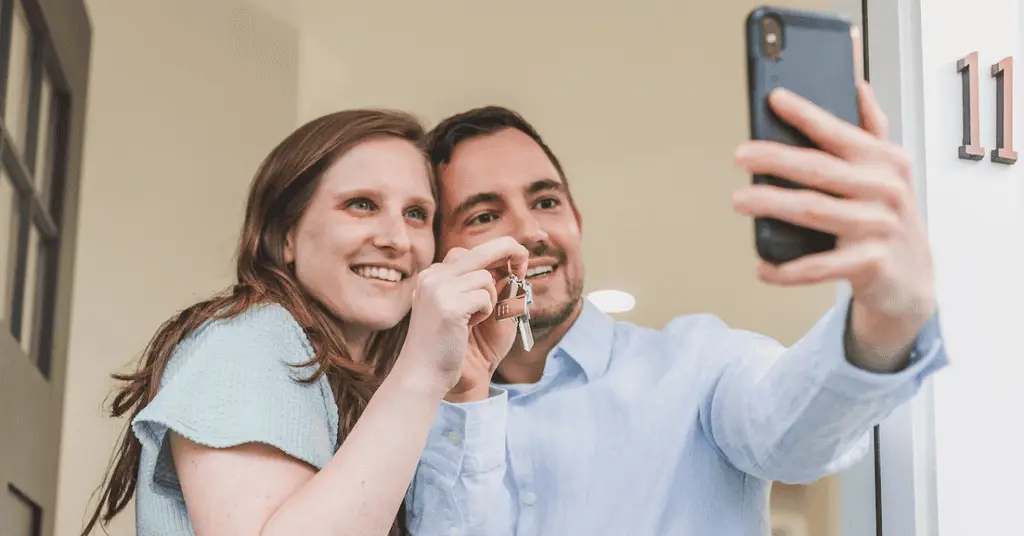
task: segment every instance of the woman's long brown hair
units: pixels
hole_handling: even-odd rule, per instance
[[[250,187],[244,224],[237,253],[237,282],[225,292],[187,308],[163,324],[145,348],[136,371],[112,376],[123,385],[117,390],[110,407],[113,418],[129,417],[99,493],[101,497],[81,535],[88,536],[98,523],[103,528],[132,500],[138,483],[141,444],[130,429],[132,420],[156,396],[164,370],[177,344],[208,320],[231,318],[257,303],[274,302],[284,306],[305,330],[315,352],[316,373],[305,381],[313,382],[326,374],[339,409],[339,445],[352,429],[383,377],[391,368],[404,341],[409,319],[408,315],[394,328],[374,334],[368,343],[363,362],[352,361],[338,322],[323,306],[304,293],[284,259],[285,238],[307,208],[324,172],[336,159],[360,143],[375,138],[390,137],[408,140],[421,148],[425,133],[418,120],[404,113],[382,110],[350,110],[327,115],[303,125],[275,147],[262,163]],[[404,505],[389,533],[394,536],[404,533]],[[431,189],[437,195],[436,185],[432,178]]]

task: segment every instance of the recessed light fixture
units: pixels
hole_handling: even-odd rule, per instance
[[[626,312],[632,310],[635,306],[636,301],[634,296],[626,292],[618,290],[607,289],[590,292],[586,297],[590,301],[600,310],[607,313],[617,313]]]

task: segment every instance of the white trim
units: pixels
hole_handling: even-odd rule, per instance
[[[925,212],[926,206],[923,99],[920,0],[868,0],[868,54],[871,80],[876,96],[890,120],[890,136],[904,147],[914,162],[916,195],[920,209]],[[896,410],[880,427],[880,451],[882,522],[883,536],[933,536],[937,534],[937,515],[935,490],[934,433],[932,386],[929,379],[916,399]]]
[[[840,504],[840,535],[845,536],[877,536],[876,515],[875,448],[872,434],[871,449],[857,464],[843,472],[839,476]],[[832,9],[849,17],[852,23],[864,28],[864,17],[862,0],[831,0]],[[837,285],[837,304],[845,304],[850,296],[849,284],[841,283]],[[873,71],[874,63],[869,66]]]

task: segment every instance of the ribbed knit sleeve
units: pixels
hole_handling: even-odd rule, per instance
[[[300,381],[313,375],[316,366],[295,367],[310,360],[313,354],[307,338],[289,313],[279,305],[264,305],[252,308],[233,319],[210,322],[178,346],[162,380],[159,393],[140,413],[132,424],[133,431],[143,445],[140,485],[151,485],[155,493],[180,498],[181,494],[167,438],[168,429],[198,444],[216,448],[226,448],[249,443],[263,443],[321,469],[334,455],[338,432],[338,411],[325,377],[306,384]]]

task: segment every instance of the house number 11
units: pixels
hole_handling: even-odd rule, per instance
[[[990,157],[993,162],[1010,165],[1017,161],[1017,154],[1013,148],[1013,60],[1012,55],[991,66],[991,75],[996,81],[996,148],[991,151]],[[963,120],[963,143],[959,148],[960,159],[981,160],[985,155],[985,149],[979,145],[980,131],[978,53],[974,51],[958,61],[957,70],[962,76]]]

